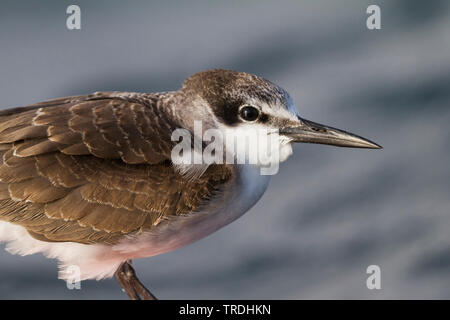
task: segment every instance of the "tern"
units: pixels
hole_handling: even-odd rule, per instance
[[[251,74],[229,70],[216,69],[199,72],[189,77],[178,91],[154,93],[112,92],[98,92],[88,95],[66,97],[0,111],[0,242],[5,242],[9,253],[24,255],[40,253],[59,261],[59,278],[69,279],[75,266],[79,272],[79,280],[108,278],[114,275],[130,299],[156,299],[138,279],[131,264],[133,259],[155,256],[185,246],[210,234],[240,217],[258,201],[266,190],[270,176],[261,174],[257,164],[210,163],[205,165],[178,164],[172,161],[172,151],[177,142],[171,137],[174,130],[183,129],[194,133],[194,122],[201,120],[204,130],[219,129],[265,128],[278,131],[277,155],[282,162],[292,154],[292,143],[314,143],[345,147],[380,149],[378,144],[351,133],[304,119],[299,115],[293,100],[286,91],[269,81]]]

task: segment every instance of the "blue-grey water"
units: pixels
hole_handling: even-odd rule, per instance
[[[176,89],[190,73],[210,68],[226,68],[258,74],[282,86],[291,93],[305,118],[354,132],[382,144],[383,150],[355,150],[312,145],[296,145],[293,155],[273,178],[267,192],[258,204],[239,220],[203,240],[173,252],[134,262],[142,280],[161,299],[311,299],[450,298],[450,3],[446,1],[345,1],[193,1],[185,2],[117,1],[76,1],[82,12],[82,29],[70,32],[65,26],[67,1],[21,1],[3,0],[0,10],[0,107],[4,108],[29,104],[50,98],[108,90],[121,90],[147,92]],[[114,280],[82,282],[82,290],[68,290],[65,283],[57,279],[56,262],[39,255],[23,257],[10,255],[0,246],[0,299],[126,299]],[[370,3],[381,6],[381,30],[367,30],[366,9]],[[381,290],[369,290],[366,286],[366,267],[377,264],[381,269]]]

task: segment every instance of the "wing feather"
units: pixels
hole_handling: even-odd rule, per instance
[[[133,99],[127,99],[127,94],[99,93],[93,95],[62,98],[38,103],[30,106],[0,111],[0,219],[25,227],[33,237],[42,241],[67,241],[83,243],[115,243],[123,236],[139,233],[153,228],[166,218],[194,212],[222,186],[230,179],[232,172],[224,166],[211,168],[197,179],[187,179],[178,173],[170,163],[171,144],[163,143],[169,141],[172,130],[176,128],[177,120],[161,114],[155,99],[148,95],[142,96],[132,94]]]

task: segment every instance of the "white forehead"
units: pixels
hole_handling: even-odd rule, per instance
[[[285,97],[286,101],[286,106],[289,112],[294,115],[297,116],[298,116],[298,110],[296,105],[294,101],[290,95],[288,94],[287,93]]]
[[[295,121],[299,118],[297,107],[294,101],[290,95],[286,93],[285,96],[285,103],[281,102],[283,101],[276,100],[276,102],[271,103],[265,102],[267,101],[262,101],[256,98],[250,98],[246,104],[254,106],[260,109],[262,113],[266,114],[272,117],[282,119],[289,119]]]

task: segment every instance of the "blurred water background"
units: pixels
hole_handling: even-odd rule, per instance
[[[23,105],[61,96],[83,94],[104,90],[120,90],[146,92],[176,90],[189,74],[209,68],[225,68],[254,73],[277,83],[290,92],[305,118],[351,131],[380,143],[385,148],[380,151],[344,149],[313,145],[297,145],[293,155],[273,178],[265,195],[253,209],[237,221],[201,241],[171,253],[134,261],[140,278],[161,299],[311,299],[450,298],[450,85],[450,1],[355,1],[346,0],[293,1],[160,1],[76,0],[82,11],[82,30],[70,31],[65,28],[66,9],[73,1],[22,1],[2,0],[0,11],[0,107],[4,108]],[[57,279],[56,262],[39,255],[24,257],[10,255],[0,246],[0,299],[126,299],[114,280],[82,282],[82,290],[68,290],[65,283]],[[381,30],[371,31],[366,28],[366,9],[371,3],[381,6]],[[381,267],[381,290],[368,290],[366,286],[366,267],[373,264]]]

